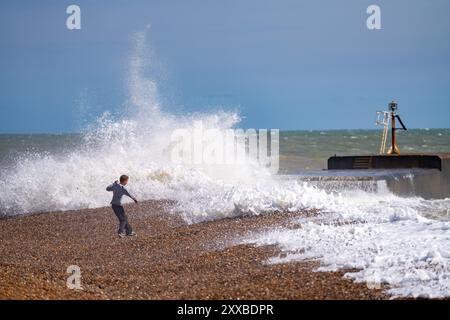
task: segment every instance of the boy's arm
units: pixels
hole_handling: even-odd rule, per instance
[[[123,188],[124,194],[131,198],[136,204],[138,202],[137,199],[130,194],[127,189]]]
[[[109,191],[113,191],[113,188],[114,184],[117,184],[117,181],[114,182],[114,183],[106,187],[106,190]]]

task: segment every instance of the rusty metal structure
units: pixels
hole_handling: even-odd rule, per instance
[[[398,107],[397,102],[393,101],[389,103],[389,111],[377,111],[378,115],[376,125],[383,125],[379,155],[364,155],[342,156],[334,155],[328,159],[328,172],[332,173],[337,177],[347,176],[353,179],[369,179],[385,181],[388,189],[396,194],[403,196],[420,196],[427,199],[446,198],[450,197],[450,154],[442,153],[433,154],[429,153],[401,154],[396,139],[396,130],[408,130],[397,113]],[[391,128],[391,146],[386,153],[386,146],[389,129],[389,124]],[[401,127],[396,127],[397,120]]]

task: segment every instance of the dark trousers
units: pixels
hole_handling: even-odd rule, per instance
[[[128,236],[132,233],[132,228],[130,224],[128,223],[128,219],[125,213],[123,206],[112,204],[112,208],[119,221],[119,228],[118,232],[121,233],[125,233],[125,231]]]

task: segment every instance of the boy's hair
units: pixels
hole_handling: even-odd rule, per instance
[[[120,177],[120,181],[121,183],[129,179],[130,178],[126,175],[121,175]]]

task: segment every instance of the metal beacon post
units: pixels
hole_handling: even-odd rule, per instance
[[[385,154],[387,135],[388,130],[389,122],[391,122],[391,146],[386,154],[393,155],[400,155],[400,150],[397,145],[396,140],[396,130],[402,129],[403,130],[407,130],[399,115],[395,114],[398,108],[398,104],[394,100],[389,103],[389,111],[377,111],[377,120],[376,125],[383,125],[383,129],[382,133],[380,151],[379,150],[380,155]],[[400,122],[401,128],[396,128],[396,119]]]

